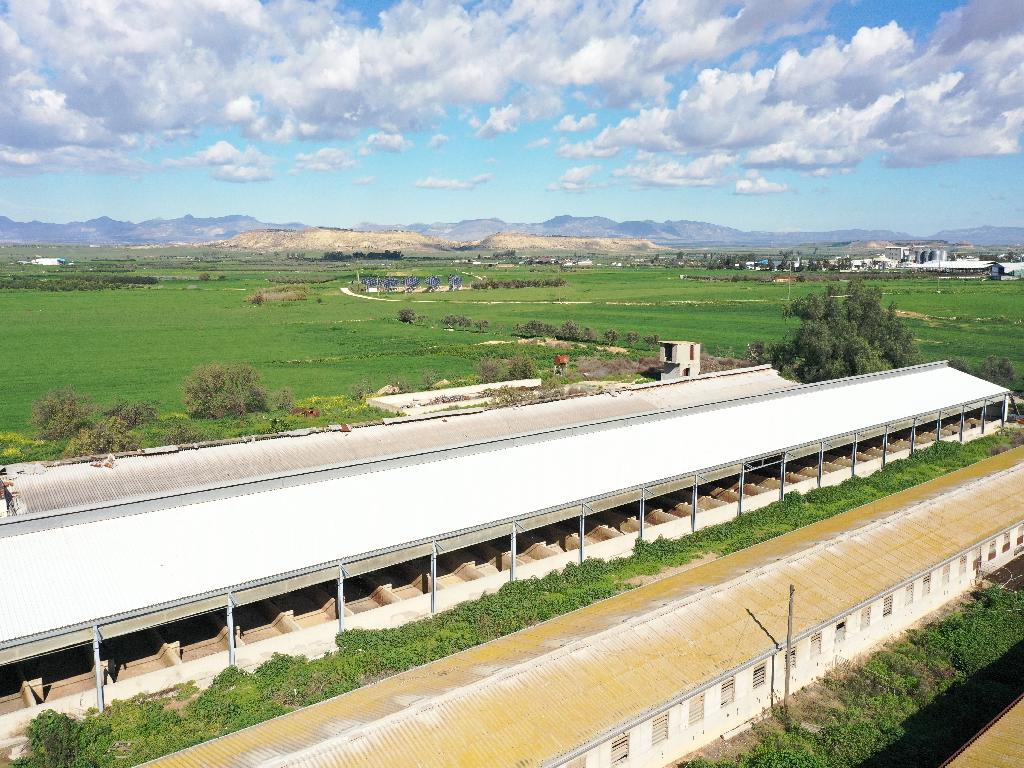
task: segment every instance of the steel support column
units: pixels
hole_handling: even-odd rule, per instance
[[[881,467],[885,468],[887,461],[889,430],[889,426],[887,423],[883,434]]]
[[[939,409],[936,422],[936,434],[935,443],[941,442],[942,415],[941,409]]]
[[[517,553],[517,524],[513,521],[511,528],[510,541],[510,581],[515,581],[516,577]]]
[[[964,441],[965,417],[965,406],[961,406],[960,422],[959,431],[959,440],[962,444]]]
[[[646,498],[646,488],[642,486],[639,504],[639,514],[638,518],[639,524],[639,531],[638,536],[640,540],[644,540],[645,532]]]
[[[857,453],[859,439],[856,431],[854,434],[854,439],[852,444],[851,457],[851,477],[856,477]]]
[[[229,666],[232,667],[236,665],[236,647],[235,628],[233,612],[234,606],[233,595],[229,592],[227,596],[226,620],[228,639],[228,657]]]
[[[93,625],[93,638],[92,642],[95,677],[96,704],[98,709],[101,713],[105,710],[104,691],[104,670],[101,663],[101,654],[100,652],[102,639],[100,630],[98,625]]]
[[[433,542],[430,557],[430,611],[432,615],[437,613],[437,604],[436,600],[437,592],[437,560],[438,548],[436,542]]]
[[[745,474],[746,468],[745,463],[741,463],[741,467],[738,491],[737,510],[737,517],[742,516],[742,508],[744,497]]]
[[[819,489],[822,485],[824,455],[824,442],[821,442],[819,448],[819,456],[817,476],[817,486]]]
[[[698,475],[695,474],[692,488],[691,507],[691,533],[696,532],[697,517],[699,502],[699,490]]]
[[[338,629],[339,633],[345,632],[345,608],[344,585],[344,581],[347,574],[343,564],[339,568],[339,574],[337,582],[337,589],[336,608],[338,624]]]
[[[984,435],[985,434],[987,411],[988,402],[986,399],[983,403],[981,410],[981,434]]]
[[[784,497],[786,481],[786,469],[787,457],[785,452],[783,452],[780,464],[780,483],[779,500],[782,501]]]
[[[916,416],[912,421],[910,437],[910,456],[914,455],[916,451]]]
[[[1001,427],[1005,427],[1008,416],[1009,402],[1009,395],[1004,395],[1003,400],[1003,405],[1001,411]]]
[[[581,566],[585,558],[585,518],[587,507],[586,503],[582,503],[579,524],[579,562]]]

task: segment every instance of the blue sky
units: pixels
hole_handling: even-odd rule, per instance
[[[1024,4],[989,0],[884,3],[877,0],[512,0],[327,3],[298,0],[94,0],[86,14],[74,0],[0,0],[0,216],[68,222],[103,215],[126,219],[247,213],[268,221],[352,226],[360,222],[405,223],[496,216],[512,221],[537,221],[564,213],[626,219],[693,219],[763,230],[887,227],[922,234],[953,227],[1024,224],[1020,140],[1024,124]]]

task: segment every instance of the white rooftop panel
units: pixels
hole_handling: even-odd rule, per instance
[[[0,597],[0,644],[292,571],[479,526],[721,464],[988,397],[1001,397],[1004,389],[942,365],[794,390],[784,395],[741,400],[715,409],[684,411],[647,423],[624,422],[606,429],[315,482],[0,538],[0,562],[20,564],[8,570]]]

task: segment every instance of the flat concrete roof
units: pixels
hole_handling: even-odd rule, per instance
[[[396,675],[341,696],[150,763],[161,768],[254,768],[258,766],[301,765],[307,768],[390,768],[397,765],[438,766],[547,766],[649,718],[777,650],[766,635],[785,637],[788,585],[797,587],[794,638],[798,640],[1024,520],[1024,448],[1019,448],[950,475],[488,643]],[[728,638],[728,642],[707,642],[708,638]]]

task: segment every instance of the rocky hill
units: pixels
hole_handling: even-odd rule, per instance
[[[249,231],[218,243],[218,247],[238,250],[259,251],[372,251],[395,250],[426,252],[450,250],[463,244],[426,236],[416,232],[400,230],[391,230],[372,232],[322,227],[311,227],[295,231],[282,229],[265,229]]]
[[[632,253],[664,250],[661,246],[644,239],[560,236],[548,236],[507,232],[493,234],[476,241],[457,241],[430,236],[406,230],[361,231],[357,230],[316,227],[296,231],[280,229],[252,230],[218,243],[218,247],[237,250],[256,251],[370,251],[399,250],[409,252],[447,252],[465,250],[503,251],[508,250],[525,251],[554,250],[572,252]]]
[[[505,232],[488,236],[474,243],[464,243],[463,247],[467,246],[482,250],[502,251],[512,249],[519,251],[552,250],[586,253],[592,252],[613,253],[631,253],[667,250],[664,246],[660,246],[646,239],[614,237],[591,237],[556,235],[536,235],[511,232]]]

